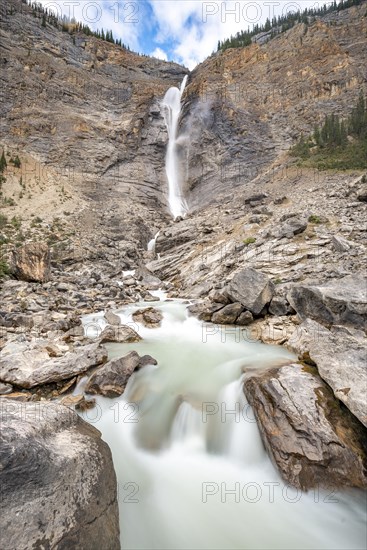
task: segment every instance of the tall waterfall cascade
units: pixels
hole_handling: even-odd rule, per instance
[[[163,111],[168,134],[168,143],[166,157],[166,172],[168,183],[168,201],[170,210],[174,218],[185,215],[188,210],[187,204],[185,200],[182,187],[183,179],[179,161],[177,140],[178,136],[178,124],[181,111],[181,98],[187,82],[188,76],[186,75],[181,84],[180,88],[172,87],[167,91],[162,102]]]

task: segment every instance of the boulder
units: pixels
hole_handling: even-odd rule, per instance
[[[117,315],[115,314],[111,311],[106,311],[106,314],[105,312],[104,317],[108,324],[111,325],[115,326],[116,325],[121,325],[121,318]]]
[[[12,270],[15,277],[23,281],[36,282],[46,282],[51,278],[50,255],[50,251],[48,246],[43,243],[29,243],[17,248],[13,251],[12,264]]]
[[[72,351],[66,353],[60,357],[50,357],[45,347],[39,346],[30,347],[28,344],[12,344],[10,343],[3,348],[0,360],[0,381],[11,384],[23,388],[30,388],[41,385],[68,379],[78,374],[84,373],[91,368],[99,365],[105,362],[108,357],[107,350],[102,346],[97,343],[81,346]]]
[[[126,325],[121,325],[117,326],[107,325],[102,332],[100,336],[100,342],[103,343],[109,342],[120,343],[128,343],[137,342],[143,340],[136,331],[130,327]]]
[[[250,311],[253,315],[259,315],[266,305],[269,304],[272,299],[274,292],[274,286],[267,275],[264,274],[251,268],[247,268],[236,274],[226,289],[226,294],[232,302],[239,302],[245,309]]]
[[[114,470],[110,449],[102,439],[99,431],[84,421],[69,408],[52,403],[22,403],[0,398],[0,439],[1,443],[0,464],[1,479],[0,488],[1,532],[2,550],[9,550],[25,548],[56,548],[63,550],[70,548],[105,548],[116,550],[120,549],[116,475]]]
[[[285,298],[279,296],[275,296],[272,300],[269,307],[269,312],[271,315],[278,316],[278,317],[285,316],[289,313],[291,312],[291,308],[289,304]]]
[[[244,312],[240,314],[240,315],[237,319],[236,324],[240,326],[247,326],[251,324],[254,320],[253,316],[250,311],[244,311]]]
[[[224,304],[220,303],[211,303],[205,300],[205,302],[194,304],[187,307],[189,314],[195,316],[200,320],[207,322],[210,322],[214,313],[222,309]]]
[[[367,420],[366,404],[367,398],[367,346],[364,334],[359,331],[344,327],[335,326],[330,330],[316,322],[308,319],[298,327],[288,342],[288,347],[297,354],[301,360],[316,364],[320,375],[329,385],[338,399],[342,401],[357,418],[367,427]]]
[[[243,311],[243,306],[239,303],[233,303],[235,304],[230,304],[221,309],[213,314],[212,318],[212,322],[217,324],[230,325],[235,324],[237,319]]]
[[[133,313],[132,317],[134,321],[142,323],[145,327],[152,328],[159,327],[163,318],[163,314],[157,309],[151,307],[151,308],[142,309],[138,310]]]
[[[307,229],[308,225],[307,219],[303,218],[293,217],[288,219],[286,223],[282,226],[279,231],[278,238],[286,237],[287,238],[292,238],[292,237],[303,233]]]
[[[322,285],[297,285],[292,288],[288,296],[289,301],[302,320],[309,318],[327,326],[338,324],[353,326],[364,329],[367,317],[367,278],[365,274],[356,274],[347,276],[341,279],[334,280]]]
[[[133,372],[149,364],[156,365],[157,361],[148,355],[141,357],[134,350],[126,356],[116,359],[110,361],[102,367],[97,369],[89,379],[84,392],[91,394],[99,394],[111,398],[119,396],[124,392],[127,383]]]
[[[307,490],[318,486],[336,489],[343,487],[367,487],[366,468],[367,463],[366,430],[362,425],[334,396],[331,390],[320,378],[315,368],[298,364],[292,364],[273,369],[248,373],[244,383],[244,390],[248,400],[254,411],[265,447],[285,480],[292,485],[303,490]]]

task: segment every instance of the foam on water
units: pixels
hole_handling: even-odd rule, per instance
[[[158,360],[158,366],[147,366],[130,377],[123,399],[98,398],[97,408],[83,413],[102,433],[112,450],[119,486],[122,547],[126,549],[144,548],[179,549],[365,549],[365,495],[359,491],[339,492],[311,491],[307,494],[288,487],[281,479],[271,463],[263,447],[253,413],[243,394],[241,376],[243,366],[258,368],[294,358],[286,350],[249,341],[241,329],[229,331],[224,326],[216,331],[186,314],[186,307],[178,301],[163,301],[153,304],[165,314],[159,329],[150,329],[134,323],[144,340],[135,344],[109,344],[110,356],[120,356],[134,349],[140,354],[150,354]],[[123,322],[132,323],[132,311],[149,304],[132,304],[119,313]],[[94,322],[102,321],[101,315],[93,316]]]

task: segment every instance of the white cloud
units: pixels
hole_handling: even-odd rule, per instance
[[[156,58],[166,61],[168,60],[167,54],[162,49],[157,47],[150,55]]]
[[[306,8],[315,7],[320,7],[325,1],[316,2],[312,0],[271,0],[245,1],[219,0],[211,1],[149,0],[159,28],[156,38],[157,42],[173,42],[175,59],[192,69],[217,49],[218,40],[222,40],[258,23],[265,23],[266,19],[298,10],[302,11]]]
[[[149,39],[154,50],[151,55],[164,59],[171,56],[176,61],[192,69],[217,49],[218,40],[222,40],[250,27],[257,23],[262,24],[268,18],[311,7],[317,8],[329,1],[301,0],[148,0],[145,2],[134,0],[127,2],[120,0],[95,0],[90,2],[66,0],[41,0],[42,4],[54,9],[58,6],[58,13],[75,16],[76,20],[84,22],[94,29],[111,29],[115,37],[120,38],[135,51],[142,51],[144,43],[145,51],[149,53]],[[152,10],[148,14],[148,5]]]

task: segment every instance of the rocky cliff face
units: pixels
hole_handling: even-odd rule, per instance
[[[210,202],[221,192],[234,191],[241,194],[241,188],[273,168],[274,164],[302,132],[306,135],[312,130],[315,123],[322,121],[325,115],[333,112],[346,116],[361,90],[366,87],[367,75],[367,29],[366,4],[358,7],[332,14],[309,25],[300,24],[264,45],[254,44],[249,48],[232,49],[216,54],[197,67],[190,77],[190,82],[185,95],[185,107],[182,122],[183,133],[191,137],[185,150],[187,171],[187,191],[191,208],[198,208]]]
[[[99,247],[97,235],[103,232],[99,226],[107,215],[113,227],[106,229],[107,237],[119,235],[120,241],[129,237],[144,249],[151,236],[149,226],[143,220],[153,220],[157,211],[161,214],[166,209],[165,186],[165,145],[167,137],[164,121],[160,113],[160,101],[169,86],[179,85],[187,71],[179,65],[143,57],[109,43],[80,34],[73,38],[48,24],[43,28],[40,19],[34,17],[30,8],[19,0],[12,0],[2,6],[1,42],[2,92],[1,144],[9,153],[17,152],[22,161],[22,169],[9,172],[4,188],[4,196],[13,197],[16,193],[16,206],[9,210],[9,214],[21,212],[24,218],[34,213],[52,219],[52,215],[63,215],[64,209],[75,213],[79,237],[94,240]],[[18,199],[20,176],[25,190]]]

